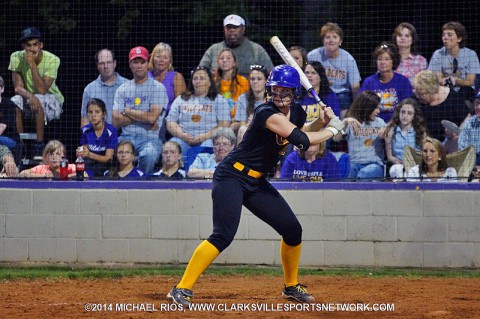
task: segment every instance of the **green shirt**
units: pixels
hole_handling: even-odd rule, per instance
[[[37,67],[40,75],[42,78],[45,76],[55,79],[54,80],[48,91],[48,94],[55,94],[63,104],[64,98],[56,84],[55,81],[60,63],[60,59],[55,55],[47,51],[43,50],[43,55],[41,60]],[[8,70],[19,73],[23,78],[25,88],[30,92],[34,94],[40,94],[34,85],[32,73],[24,57],[24,50],[18,51],[11,54]]]

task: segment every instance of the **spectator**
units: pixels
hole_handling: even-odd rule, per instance
[[[323,42],[323,46],[310,51],[307,56],[309,61],[319,61],[324,67],[332,89],[337,95],[341,108],[342,118],[345,116],[353,99],[358,93],[361,77],[355,59],[346,51],[340,48],[343,41],[343,31],[337,23],[327,22],[321,29],[320,34]]]
[[[193,71],[189,84],[189,90],[176,98],[167,117],[166,121],[168,130],[173,136],[171,140],[181,144],[182,153],[185,157],[189,148],[199,146],[212,149],[213,144],[211,139],[212,135],[217,128],[223,126],[230,126],[231,115],[230,115],[227,101],[220,95],[214,83],[212,74],[208,68],[200,66]]]
[[[17,130],[20,134],[24,132],[23,119],[24,114],[26,117],[33,116],[35,119],[35,124],[37,139],[34,144],[34,160],[41,160],[44,147],[44,135],[45,123],[55,119],[59,119],[62,112],[64,98],[55,82],[60,63],[60,59],[55,55],[43,49],[44,44],[39,30],[33,27],[28,27],[22,31],[20,41],[23,50],[12,53],[10,57],[10,63],[8,68],[12,73],[12,78],[16,96],[11,99],[18,105],[17,114]]]
[[[18,176],[20,177],[35,178],[49,178],[60,179],[60,164],[62,160],[66,155],[66,150],[64,145],[60,141],[56,140],[50,140],[46,145],[43,151],[43,163],[32,168],[21,171]],[[76,176],[76,164],[68,164],[68,177],[71,178]]]
[[[0,145],[4,145],[10,149],[10,151],[15,151],[17,144],[19,141],[19,135],[16,128],[16,112],[17,106],[9,99],[3,98],[2,95],[4,91],[4,80],[0,75]]]
[[[218,67],[214,75],[215,84],[220,94],[226,99],[229,105],[232,121],[234,120],[239,96],[249,90],[249,83],[246,78],[238,73],[237,61],[232,49],[226,48],[219,53],[218,60]]]
[[[305,68],[305,74],[320,98],[324,104],[332,108],[335,114],[340,117],[340,103],[336,94],[331,90],[328,79],[326,75],[325,70],[321,63],[317,61],[311,61],[313,62],[308,62]],[[304,96],[300,103],[306,112],[307,114],[307,123],[312,121],[318,118],[320,107],[314,97],[306,91]]]
[[[161,42],[156,45],[152,51],[148,65],[149,72],[149,76],[162,83],[167,88],[168,103],[165,109],[167,114],[170,109],[171,105],[175,99],[178,96],[186,91],[186,83],[182,74],[174,70],[173,63],[173,55],[171,45]]]
[[[454,167],[448,167],[446,153],[441,142],[436,139],[427,136],[422,145],[422,161],[420,165],[416,165],[409,170],[407,174],[407,181],[412,182],[457,182],[457,173]]]
[[[373,75],[365,79],[360,89],[361,92],[368,90],[373,91],[379,95],[381,99],[379,116],[386,122],[388,122],[392,116],[398,104],[399,103],[406,98],[411,97],[413,94],[412,86],[409,80],[401,74],[394,72],[399,63],[399,57],[397,49],[393,44],[384,43],[378,46],[377,46],[372,55],[378,71]]]
[[[335,156],[328,151],[325,146],[325,141],[322,144],[312,145],[306,150],[295,150],[288,155],[283,164],[281,169],[280,178],[286,178],[299,181],[317,182],[321,182],[340,178],[340,171]]]
[[[259,105],[265,102],[266,97],[265,86],[268,76],[267,70],[262,65],[252,65],[250,73],[248,77],[250,87],[248,91],[240,96],[237,111],[235,115],[235,120],[232,126],[235,132],[238,130],[237,135],[237,144],[243,139],[243,135],[252,119],[254,111]]]
[[[480,182],[480,166],[478,165],[476,165],[472,172],[471,180],[468,181],[472,182]]]
[[[116,160],[110,169],[103,174],[111,178],[128,179],[135,179],[140,178],[144,176],[144,172],[133,165],[135,158],[136,151],[133,143],[127,140],[123,140],[117,145],[115,153],[116,156]]]
[[[8,147],[4,145],[0,145],[0,177],[15,177],[17,176],[19,172],[13,155]]]
[[[165,110],[160,117],[159,122],[161,129],[159,136],[163,143],[171,137],[167,132],[165,123],[165,119],[169,112],[172,104],[176,97],[186,91],[186,83],[182,74],[174,70],[173,63],[173,55],[171,46],[165,43],[161,42],[154,47],[148,64],[149,72],[149,76],[160,82],[165,86],[168,97],[168,103],[165,108]]]
[[[437,77],[433,71],[427,70],[422,70],[415,78],[415,95],[420,103],[423,116],[426,122],[429,136],[441,141],[444,137],[444,128],[441,123],[442,120],[446,119],[458,125],[460,125],[468,114],[468,109],[460,95],[456,92],[448,87],[440,85]]]
[[[304,70],[308,60],[307,57],[307,53],[306,49],[300,46],[293,46],[288,49],[288,50],[290,54],[294,59],[302,70]]]
[[[460,151],[466,148],[471,145],[475,145],[476,155],[476,165],[480,167],[480,92],[476,94],[475,102],[474,115],[470,117],[465,121],[463,129],[460,131],[460,135],[458,141],[458,147]]]
[[[382,118],[376,116],[380,113],[380,98],[374,91],[362,91],[354,100],[349,111],[348,117],[343,120],[347,125],[345,131],[351,163],[349,178],[354,178],[362,180],[371,180],[377,178],[382,178],[384,175],[384,150],[382,138],[386,124]],[[334,138],[338,140],[342,137],[338,135]]]
[[[165,87],[163,84],[148,77],[148,52],[146,48],[142,47],[134,47],[129,54],[129,64],[133,75],[133,79],[121,85],[115,94],[113,114],[113,126],[122,128],[122,133],[118,141],[128,140],[132,142],[135,146],[138,158],[138,168],[147,174],[152,174],[155,165],[161,152],[162,142],[159,138],[159,133],[160,129],[158,122],[159,117],[162,112],[164,107],[168,104],[168,99]]]
[[[440,85],[450,86],[454,90],[460,93],[463,99],[471,101],[474,96],[474,91],[476,75],[480,73],[480,65],[478,57],[475,51],[465,47],[467,39],[467,33],[465,28],[460,22],[448,22],[442,26],[442,35],[443,47],[435,51],[430,61],[428,69],[436,73],[438,77]]]
[[[171,180],[181,180],[185,178],[186,174],[185,170],[183,169],[182,154],[181,146],[177,142],[169,141],[165,143],[162,152],[162,166],[160,170],[153,175],[158,176],[162,179]]]
[[[223,23],[224,27],[224,41],[216,43],[210,46],[204,54],[199,64],[201,66],[207,67],[214,72],[217,68],[217,58],[221,50],[225,48],[231,48],[238,60],[238,65],[239,73],[244,76],[247,76],[250,70],[250,65],[257,64],[265,66],[268,72],[273,68],[273,64],[268,54],[262,46],[249,40],[245,35],[246,28],[244,19],[238,15],[232,14],[225,18]]]
[[[187,172],[187,176],[191,178],[213,178],[213,175],[217,166],[228,154],[235,147],[236,141],[236,136],[231,128],[223,127],[219,127],[212,136],[213,144],[213,154],[207,153],[199,153]]]
[[[427,62],[426,58],[419,54],[417,46],[418,44],[418,35],[415,28],[411,23],[403,22],[396,27],[392,36],[392,42],[397,46],[400,56],[400,62],[395,71],[396,72],[408,78],[412,85],[416,74],[425,69],[427,69]]]
[[[99,176],[103,176],[105,171],[107,170],[107,164],[112,162],[115,149],[118,143],[117,131],[114,126],[104,121],[107,114],[106,105],[101,99],[93,98],[86,105],[89,123],[81,128],[82,134],[80,139],[81,151],[77,151],[77,154],[83,156],[85,163],[85,170],[90,177]]]
[[[422,117],[420,108],[416,100],[411,98],[408,98],[399,103],[392,118],[385,129],[385,144],[387,159],[391,166],[389,172],[391,178],[400,178],[404,176],[404,168],[403,161],[404,147],[407,145],[420,151],[423,139],[427,136],[427,132],[425,120]]]
[[[81,121],[81,127],[82,127],[90,123],[88,118],[87,103],[93,98],[97,98],[103,101],[106,106],[106,117],[105,121],[112,124],[112,117],[115,93],[118,88],[127,80],[115,71],[117,63],[113,51],[106,49],[101,49],[94,56],[95,61],[99,75],[95,80],[91,82],[85,87],[82,98]]]

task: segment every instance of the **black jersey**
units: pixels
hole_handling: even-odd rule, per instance
[[[287,140],[266,128],[266,121],[272,115],[281,112],[272,101],[259,105],[255,110],[252,121],[244,135],[242,142],[233,150],[229,154],[230,157],[254,170],[264,173],[268,172],[277,165],[280,155],[284,154],[289,144]],[[301,129],[305,123],[307,114],[298,103],[292,103],[290,107],[290,122]]]

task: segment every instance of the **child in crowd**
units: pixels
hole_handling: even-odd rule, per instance
[[[135,147],[131,141],[125,140],[120,142],[117,146],[115,153],[116,153],[117,162],[110,170],[106,171],[104,175],[113,178],[126,178],[133,179],[142,177],[144,174],[144,172],[134,166],[133,164],[135,157]]]
[[[236,109],[238,104],[237,102],[240,95],[248,91],[249,87],[248,79],[238,73],[237,60],[232,50],[228,48],[224,48],[218,55],[218,67],[214,75],[215,84],[220,94],[227,99],[230,109],[230,113],[232,120],[235,118]]]
[[[20,177],[35,178],[49,178],[60,179],[60,165],[62,160],[65,156],[66,150],[64,145],[60,141],[56,140],[50,140],[46,145],[43,151],[43,163],[32,168],[21,171],[18,176]],[[76,168],[75,164],[68,164],[68,177],[71,178],[76,176]]]
[[[359,94],[354,100],[348,112],[348,117],[343,120],[347,126],[345,131],[351,163],[350,164],[350,171],[349,178],[354,178],[362,180],[371,180],[377,178],[382,178],[384,174],[384,148],[382,139],[386,125],[383,119],[376,116],[380,113],[380,98],[375,92],[366,90]],[[339,133],[335,138],[337,141],[342,138]]]
[[[340,178],[340,171],[335,156],[328,151],[325,147],[325,142],[317,145],[312,145],[306,150],[296,150],[289,154],[283,163],[281,171],[280,178],[287,178],[299,181],[320,182]]]
[[[306,49],[300,46],[293,46],[288,49],[288,50],[290,54],[294,59],[301,69],[304,70],[308,60],[307,59],[307,53]]]
[[[238,102],[238,106],[234,121],[232,124],[233,131],[237,133],[237,144],[241,141],[248,126],[252,119],[255,108],[264,102],[266,97],[265,90],[265,86],[268,76],[266,68],[260,65],[250,65],[251,70],[248,77],[250,86],[248,91],[240,96]]]
[[[325,69],[319,61],[313,61],[307,63],[305,67],[305,74],[316,92],[324,104],[332,108],[335,114],[340,117],[340,103],[336,94],[331,90],[329,82],[325,72]],[[319,117],[320,107],[314,97],[310,93],[306,92],[300,103],[307,114],[307,122],[311,122]]]
[[[174,180],[180,180],[185,178],[186,174],[183,168],[182,156],[182,152],[180,144],[173,141],[169,141],[164,144],[162,152],[162,168],[158,172],[154,173],[155,176],[159,176],[161,179]]]
[[[118,143],[117,131],[110,123],[104,122],[107,115],[106,106],[103,100],[95,98],[92,98],[87,104],[87,115],[89,123],[81,128],[82,134],[80,139],[81,151],[77,151],[77,154],[83,157],[85,161],[85,170],[90,177],[98,176],[102,176],[107,168],[107,163],[109,163],[113,160],[114,151]]]
[[[421,114],[420,108],[416,100],[411,98],[407,98],[400,103],[396,109],[394,114],[391,120],[388,124],[385,130],[385,144],[387,159],[392,165],[390,169],[390,177],[395,178],[401,178],[404,174],[403,158],[404,148],[407,145],[419,150],[421,149],[422,141],[427,135],[427,130],[425,122]]]
[[[403,22],[396,27],[392,36],[392,42],[397,46],[400,57],[400,61],[398,66],[395,71],[396,72],[408,78],[413,86],[415,76],[421,71],[427,68],[427,59],[418,53],[418,35],[415,28],[411,23]]]

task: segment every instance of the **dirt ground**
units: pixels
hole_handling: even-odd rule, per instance
[[[205,275],[196,283],[194,303],[200,307],[215,306],[215,310],[183,310],[169,303],[165,298],[166,293],[180,278],[164,276],[135,277],[107,280],[103,279],[93,280],[17,280],[0,282],[0,318],[14,319],[19,318],[208,318],[367,318],[416,318],[480,318],[480,279],[450,278],[366,278],[305,276],[301,278],[302,283],[306,284],[310,293],[316,297],[316,303],[307,305],[289,302],[281,297],[282,278],[271,276],[223,276]],[[378,307],[391,307],[384,311],[375,311]]]

